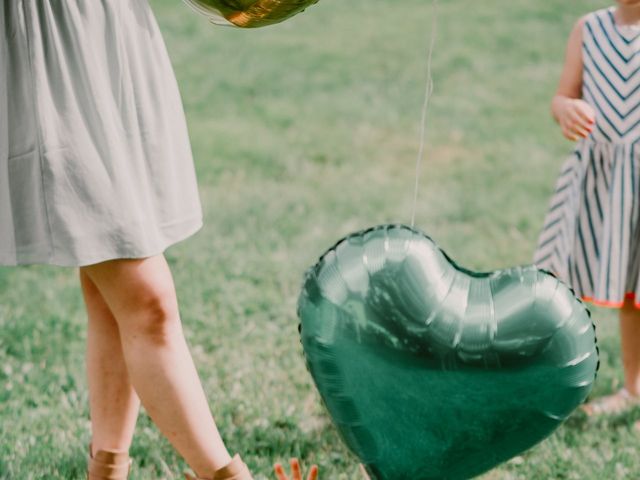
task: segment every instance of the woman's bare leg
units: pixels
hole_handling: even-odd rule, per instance
[[[231,458],[219,434],[183,334],[173,279],[164,255],[160,255],[141,259],[118,259],[87,266],[81,268],[95,284],[118,323],[124,357],[130,379],[146,410],[154,422],[199,477],[211,477],[213,472],[230,462]]]
[[[93,453],[101,449],[129,450],[131,444],[140,405],[140,401],[129,379],[122,350],[120,337],[116,321],[97,288],[84,272],[80,269],[80,280],[88,317],[88,330],[86,360],[86,366],[89,390],[90,414],[92,429],[91,441]]]

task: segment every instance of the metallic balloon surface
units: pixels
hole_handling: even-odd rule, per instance
[[[196,10],[209,18],[211,22],[222,25],[227,25],[245,28],[256,28],[279,23],[303,11],[309,6],[318,2],[320,0],[183,0]]]
[[[324,403],[345,442],[366,466],[371,477],[379,480],[464,479],[483,473],[543,440],[585,399],[591,389],[599,364],[595,330],[587,309],[568,287],[550,274],[532,266],[511,268],[490,273],[475,273],[459,267],[425,234],[403,225],[385,225],[350,235],[331,248],[307,273],[298,306],[301,337],[306,363]]]

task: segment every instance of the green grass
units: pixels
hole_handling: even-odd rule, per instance
[[[357,460],[347,452],[325,413],[303,361],[297,329],[296,304],[303,272],[337,239],[357,229],[388,222],[409,222],[431,15],[430,2],[423,0],[323,0],[304,14],[278,26],[252,31],[213,27],[176,0],[152,0],[174,65],[187,112],[206,223],[198,234],[166,251],[175,279],[185,332],[219,427],[231,452],[240,451],[260,479],[269,476],[272,463],[295,455],[320,465],[323,479],[357,479]],[[566,38],[574,20],[584,12],[607,5],[601,1],[449,0],[440,2],[438,36],[433,62],[435,89],[429,119],[427,158],[422,173],[417,226],[426,231],[460,264],[484,271],[530,262],[558,169],[570,147],[550,118],[548,105],[560,72]],[[75,269],[38,265],[0,270],[0,479],[83,479],[89,431],[87,388],[84,369],[85,313]],[[640,471],[640,440],[631,427],[639,411],[616,418],[589,422],[576,414],[550,438],[484,477],[488,479],[590,479],[636,477]],[[186,466],[142,410],[131,453],[136,460],[133,479],[179,478]],[[595,309],[602,363],[593,394],[607,393],[622,384],[615,312]]]

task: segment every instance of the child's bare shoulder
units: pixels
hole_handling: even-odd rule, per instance
[[[589,20],[596,21],[605,17],[610,14],[610,8],[602,8],[598,10],[592,11],[583,15],[575,21],[574,26],[574,30],[581,30]]]
[[[588,19],[591,14],[585,14],[576,20],[573,27],[574,30],[582,31],[583,28]]]
[[[588,19],[591,14],[586,14],[576,20],[574,24],[570,35],[569,42],[577,43],[581,42],[582,37],[583,33],[584,27]]]

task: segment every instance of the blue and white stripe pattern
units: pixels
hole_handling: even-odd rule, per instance
[[[591,13],[587,18],[583,30],[583,99],[593,106],[597,115],[595,128],[589,137],[579,141],[573,153],[565,162],[561,170],[540,237],[534,259],[536,265],[551,271],[572,286],[579,296],[605,305],[618,306],[624,301],[625,295],[634,297],[640,304],[640,232],[638,226],[640,179],[640,30],[617,26],[614,17],[614,6]]]

